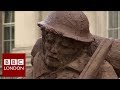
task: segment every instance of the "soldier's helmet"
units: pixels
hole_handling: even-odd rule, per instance
[[[60,34],[61,34],[65,37],[72,38],[72,39],[84,42],[92,42],[94,39],[92,35],[89,30],[89,22],[85,14],[81,11],[52,11],[48,16],[47,18],[40,22],[38,22],[38,26],[41,26],[39,27],[43,26],[47,29],[44,29],[50,31]]]

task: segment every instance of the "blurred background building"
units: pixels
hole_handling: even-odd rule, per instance
[[[1,68],[2,70],[1,63],[1,57],[2,53],[26,53],[26,67],[28,68],[31,66],[30,61],[31,56],[30,53],[34,44],[35,44],[36,40],[41,37],[41,32],[38,26],[37,27],[37,22],[38,22],[44,19],[51,11],[0,11],[0,76],[1,74]],[[118,39],[120,38],[120,12],[118,11],[83,11],[87,16],[89,20],[90,24],[90,30],[92,34],[104,37]]]

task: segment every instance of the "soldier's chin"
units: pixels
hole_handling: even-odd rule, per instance
[[[59,62],[55,61],[54,62],[50,59],[46,58],[48,59],[45,59],[45,61],[46,65],[50,67],[59,68],[60,64]]]

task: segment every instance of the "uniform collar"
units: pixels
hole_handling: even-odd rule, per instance
[[[79,60],[79,58],[75,60],[65,66],[64,67],[63,69],[69,68],[70,69],[73,71],[73,70],[79,72],[79,73],[83,70],[89,59],[87,58],[80,58]],[[48,69],[48,68],[45,64],[43,60],[39,60],[39,62],[35,64],[39,64],[39,68],[37,71],[36,69],[34,73],[36,74],[35,77],[36,78],[44,74],[51,73],[52,71]],[[84,57],[84,56],[83,55],[83,57]]]

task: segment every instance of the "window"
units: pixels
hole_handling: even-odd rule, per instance
[[[14,11],[5,11],[3,15],[3,46],[4,50],[3,51],[4,53],[8,53],[11,52],[11,51],[14,47],[14,36],[15,32],[14,27]]]
[[[118,11],[109,11],[108,14],[108,37],[111,38],[117,39],[120,38],[120,21],[119,23],[120,19],[120,12]]]

